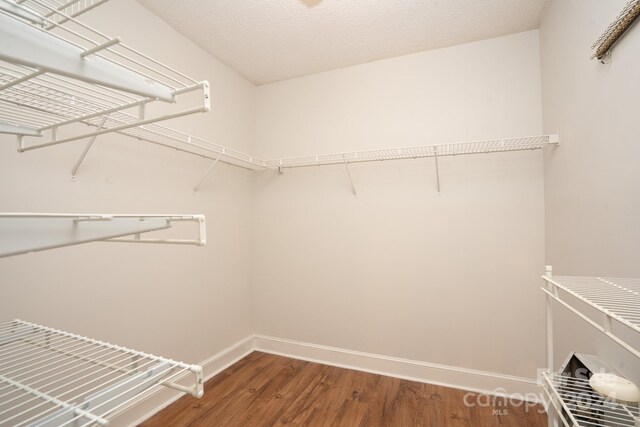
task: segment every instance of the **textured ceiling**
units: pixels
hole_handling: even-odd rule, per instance
[[[537,28],[547,0],[137,0],[208,52],[237,71],[253,83],[260,84],[306,75],[390,57],[515,33]]]

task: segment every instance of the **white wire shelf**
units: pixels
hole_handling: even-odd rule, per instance
[[[0,324],[0,426],[74,426],[108,425],[108,417],[135,401],[143,394],[159,387],[170,387],[200,398],[203,394],[203,376],[201,367],[160,357],[20,320]],[[176,382],[188,376],[193,377],[193,385],[188,387]]]
[[[26,0],[20,1],[0,0],[0,132],[18,135],[21,141],[19,152],[72,141],[110,132],[114,132],[186,115],[210,110],[209,87],[208,82],[199,82],[168,66],[81,22],[77,17],[108,0]],[[108,117],[112,118],[98,131],[60,139],[55,136],[61,127],[78,123],[89,123],[92,119]],[[178,97],[196,92],[197,104],[189,108],[175,107],[169,111],[149,117],[148,105],[161,102],[177,104]],[[22,138],[49,135],[48,141],[25,145]]]
[[[249,170],[276,169],[275,167],[263,160],[231,148],[202,139],[157,123],[127,129],[117,132],[146,142],[176,150],[182,152],[213,160],[219,159],[219,162],[241,167]],[[118,118],[110,116],[106,118],[106,123],[112,127],[116,127],[136,120],[135,116],[123,114]],[[87,120],[87,123],[97,128],[101,125],[103,118],[97,117]]]
[[[4,213],[0,213],[0,258],[16,255],[97,241],[101,242],[175,244],[203,246],[206,244],[206,225],[204,215],[114,214]],[[192,222],[198,224],[197,237],[181,239],[171,238],[153,238],[143,237],[144,233],[172,228],[174,222]]]
[[[591,325],[605,334],[640,359],[640,350],[619,336],[612,327],[613,320],[635,332],[640,334],[640,279],[591,277],[557,276],[542,276],[547,285],[542,289],[548,296],[568,309]],[[580,307],[574,306],[569,298],[565,298],[565,294],[575,298],[598,312],[602,314],[597,322],[581,311]]]
[[[158,123],[185,115],[210,111],[209,83],[197,81],[125,45],[117,38],[112,38],[80,22],[76,17],[102,4],[108,0],[28,0],[20,1],[0,0],[0,112],[0,133],[18,134],[18,152],[24,152],[87,138],[88,144],[72,171],[75,176],[91,146],[98,136],[110,133],[117,133],[193,155],[253,170],[274,168],[265,161],[233,149],[195,137]],[[149,106],[160,101],[176,102],[178,97],[192,92],[198,94],[195,106],[148,117]],[[27,52],[44,44],[63,59],[49,58],[41,51],[42,58],[27,57],[12,44],[22,44]],[[76,128],[72,136],[57,138],[62,127],[79,123],[90,126],[86,132],[78,132]],[[93,65],[96,60],[110,71],[109,77],[102,76],[100,69],[87,72],[82,67]],[[24,138],[39,137],[40,141]],[[188,95],[193,104],[193,95]]]
[[[596,426],[609,427],[637,427],[640,423],[640,415],[637,404],[629,405],[605,398],[592,389],[588,379],[575,378],[568,375],[543,373],[543,388],[562,421],[564,427],[592,427]]]
[[[393,160],[443,157],[448,156],[530,150],[540,149],[549,144],[559,143],[559,135],[545,135],[473,141],[454,143],[405,147],[325,154],[310,156],[293,157],[269,160],[268,163],[279,168],[290,168],[354,163]]]

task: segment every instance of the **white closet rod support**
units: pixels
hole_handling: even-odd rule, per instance
[[[39,144],[26,147],[23,144],[18,151],[22,153],[31,150],[57,145],[64,143],[92,137],[115,132],[131,128],[138,127],[148,124],[180,117],[197,113],[210,111],[205,107],[199,107],[197,108],[191,109],[171,114],[166,115],[156,118],[144,120],[111,128],[101,130],[89,133],[52,141],[47,143]]]
[[[75,177],[84,159],[88,153],[96,139],[98,135],[94,135],[87,144],[85,148],[78,159],[71,172],[72,177]],[[108,115],[105,115],[102,120],[99,126],[98,130],[103,129],[108,118]]]
[[[195,194],[200,187],[204,182],[208,176],[213,170],[222,156],[223,156],[226,150],[224,149],[223,148],[223,153],[219,155],[209,167],[206,171],[201,179],[196,185],[193,190]]]
[[[437,192],[440,193],[440,188],[441,190],[440,183],[440,177],[438,159],[437,149],[434,147],[434,158],[435,166],[436,178]]]
[[[354,197],[357,197],[357,191],[355,186],[350,172],[349,165],[345,158],[344,163],[346,171],[349,181]]]
[[[86,57],[97,52],[108,48],[121,42],[121,38],[117,37],[106,42],[96,46],[81,53],[81,57],[85,58]]]

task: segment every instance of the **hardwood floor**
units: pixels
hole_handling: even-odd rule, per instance
[[[464,403],[465,391],[404,380],[292,359],[258,352],[254,352],[205,383],[205,396],[199,400],[187,395],[141,424],[145,427],[160,426],[338,426],[388,426],[471,427],[495,426],[508,427],[546,427],[546,414],[538,406],[508,405],[501,399],[484,396],[484,402],[495,400],[496,405],[467,407]],[[466,400],[477,404],[479,395],[474,394]]]

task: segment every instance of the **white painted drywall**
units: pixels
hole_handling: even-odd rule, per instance
[[[204,247],[169,245],[136,245],[95,243],[8,258],[0,259],[0,322],[20,318],[191,363],[198,363],[252,334],[249,287],[249,267],[251,174],[243,170],[221,164],[195,196],[191,191],[211,162],[124,137],[106,135],[98,137],[74,183],[70,179],[70,171],[84,146],[82,141],[21,154],[16,153],[14,137],[3,136],[0,141],[0,211],[140,213],[202,213],[206,215],[208,230],[208,245]],[[125,42],[195,78],[210,80],[212,84],[213,112],[173,121],[171,126],[198,136],[242,150],[248,149],[253,137],[252,131],[254,86],[207,54],[137,3],[130,0],[113,0],[87,14],[87,19],[108,34],[121,36]],[[140,416],[133,412],[116,421],[119,426]]]
[[[612,63],[604,65],[589,59],[592,54],[591,45],[624,7],[626,0],[601,1],[595,0],[556,0],[551,3],[540,27],[544,130],[560,130],[562,137],[562,148],[545,156],[546,262],[554,266],[555,274],[593,276],[640,277],[640,227],[637,222],[640,215],[640,123],[638,119],[640,110],[640,28],[633,28],[614,50]],[[602,335],[594,332],[563,309],[557,311],[556,361],[561,362],[570,350],[599,354],[640,383],[640,364]]]
[[[354,199],[343,166],[290,170],[282,175],[263,173],[255,181],[253,215],[254,239],[252,273],[255,333],[341,348],[533,378],[544,359],[544,308],[539,276],[544,267],[544,210],[542,152],[536,151],[440,159],[442,194],[436,192],[433,159],[353,165],[351,171],[359,193]],[[535,134],[542,132],[538,30],[386,60],[257,87],[255,155],[274,157]]]

